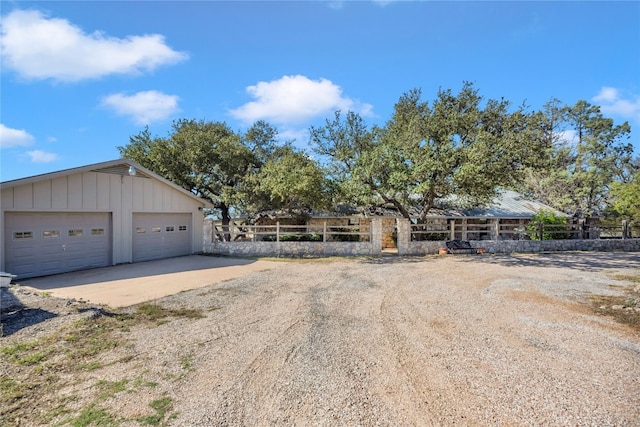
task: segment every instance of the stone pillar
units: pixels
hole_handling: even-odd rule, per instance
[[[397,232],[397,243],[398,255],[402,256],[409,254],[409,244],[411,240],[411,224],[409,220],[405,218],[396,218]]]
[[[204,253],[210,253],[212,249],[214,243],[213,232],[213,226],[214,228],[213,220],[209,219],[205,219],[203,222],[203,239],[202,246],[203,244],[202,251]]]
[[[382,222],[381,218],[373,218],[371,222],[371,231],[370,229],[371,237],[371,256],[380,256],[382,251]]]
[[[449,222],[450,224],[450,240],[455,240],[455,219],[451,219]]]

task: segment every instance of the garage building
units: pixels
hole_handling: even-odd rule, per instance
[[[61,273],[70,271],[193,254],[202,252],[203,209],[211,204],[132,161],[125,159],[111,161],[0,183],[1,195],[0,204],[0,270],[25,278]]]

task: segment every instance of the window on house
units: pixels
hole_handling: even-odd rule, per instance
[[[105,229],[103,228],[92,228],[91,231],[91,235],[104,235],[105,233]]]
[[[137,227],[136,229],[136,233],[146,233],[146,228],[144,227]]]
[[[151,232],[159,232],[161,231],[161,227],[157,226],[156,227],[152,227],[151,230]]]
[[[179,231],[185,231],[187,230],[187,226],[186,225],[182,225],[180,226],[179,227]]]
[[[83,230],[81,229],[70,229],[68,232],[68,236],[71,237],[79,237],[83,236]]]
[[[42,237],[45,238],[58,238],[60,237],[60,233],[59,230],[44,230],[42,233]]]
[[[15,240],[28,239],[32,239],[33,237],[33,233],[30,231],[19,231],[13,233],[13,239]]]
[[[166,229],[164,229],[168,232],[172,232],[175,231],[175,227],[173,226],[166,226]]]

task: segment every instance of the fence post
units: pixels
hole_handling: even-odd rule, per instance
[[[398,255],[402,256],[408,254],[409,250],[409,243],[411,242],[412,226],[411,221],[405,218],[396,218],[397,242]]]
[[[622,220],[622,239],[626,239],[628,235],[628,221],[626,220]]]
[[[372,218],[371,223],[370,229],[371,237],[370,241],[371,245],[371,256],[380,256],[382,249],[382,222],[380,218],[377,218]]]
[[[450,225],[450,240],[455,240],[455,220],[453,219],[449,221]]]
[[[279,242],[280,240],[280,223],[278,220],[276,223],[276,242]]]
[[[543,222],[539,222],[538,224],[539,230],[539,240],[541,241],[543,240],[544,232],[544,224]]]
[[[494,236],[495,236],[494,240],[499,241],[497,240],[501,240],[500,235],[500,220],[501,219],[497,218],[495,220]]]
[[[327,241],[327,222],[325,219],[323,222],[323,243],[326,243]]]

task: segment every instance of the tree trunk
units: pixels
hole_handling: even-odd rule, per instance
[[[231,241],[231,235],[229,227],[231,220],[230,214],[228,206],[224,204],[220,204],[219,208],[221,213],[221,217],[222,229],[223,240],[228,242]]]
[[[421,223],[425,221],[428,213],[431,209],[433,206],[435,198],[435,195],[431,194],[430,194],[425,198],[425,202],[419,214],[418,221],[418,223]]]
[[[410,215],[409,211],[399,202],[396,199],[387,197],[385,195],[381,194],[382,199],[387,203],[391,203],[392,204],[396,207],[403,217],[407,219],[411,222],[413,222]]]

